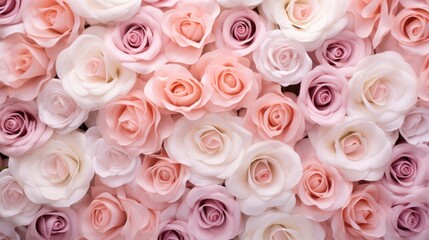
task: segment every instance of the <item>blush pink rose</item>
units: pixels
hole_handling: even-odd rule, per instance
[[[278,140],[293,145],[305,136],[305,120],[303,115],[295,101],[291,98],[280,93],[273,93],[269,92],[261,96],[252,103],[247,110],[247,112],[244,118],[246,128],[251,131],[264,140]]]
[[[297,102],[307,121],[324,126],[330,126],[343,121],[345,117],[346,113],[349,92],[347,79],[342,75],[340,71],[330,66],[323,65],[319,65],[309,72],[305,76],[301,82],[300,90]]]
[[[425,105],[429,106],[429,56],[425,57],[425,58],[421,67],[417,72],[419,75],[417,83],[418,84],[418,88],[417,92],[418,96],[422,101],[426,103]]]
[[[177,62],[181,62],[187,64],[192,64],[196,62],[202,53],[205,45],[215,40],[212,30],[214,22],[220,12],[220,8],[217,2],[213,0],[189,0],[185,1],[181,1],[172,9],[165,12],[161,23],[163,31],[171,40],[166,47],[165,53],[170,61]]]
[[[23,34],[17,33],[8,36],[0,41],[0,56],[3,59],[0,64],[0,75],[1,77],[0,84],[3,84],[8,96],[26,101],[33,100],[38,94],[42,84],[55,76],[54,60],[49,58],[45,50]]]
[[[146,154],[155,152],[161,149],[162,141],[170,135],[173,129],[173,123],[170,115],[162,115],[157,108],[148,101],[142,90],[134,90],[126,95],[118,98],[114,101],[107,104],[104,108],[100,110],[97,119],[97,126],[103,137],[108,140],[126,148],[133,153],[139,154],[142,153]]]
[[[0,26],[3,25],[7,25],[17,23],[21,21],[21,16],[22,0],[4,0],[0,2]]]
[[[382,191],[381,187],[374,184],[368,184],[364,185],[360,185],[356,188],[354,190],[347,205],[335,214],[332,219],[331,226],[335,240],[352,239],[375,239],[385,237],[387,226],[387,215],[390,207],[390,203],[387,193]]]
[[[142,0],[142,4],[146,4],[151,5],[157,8],[167,8],[172,7],[180,0]]]
[[[409,143],[415,145],[421,143],[429,143],[429,106],[421,105],[423,104],[418,104],[411,109],[407,114],[406,112],[405,118],[403,123],[399,129],[402,137]]]
[[[266,20],[251,9],[244,7],[235,7],[237,8],[228,9],[222,12],[216,20],[213,31],[216,37],[215,45],[218,49],[225,48],[229,50],[233,53],[240,56],[244,56],[254,51],[261,42],[266,31]]]
[[[247,58],[235,56],[226,50],[218,50],[216,51],[208,52],[201,57],[196,64],[191,67],[191,71],[197,79],[200,78],[203,86],[208,88],[211,92],[211,96],[206,106],[207,110],[211,112],[222,112],[232,110],[237,110],[241,108],[250,106],[256,100],[261,88],[261,77],[250,68],[250,62]]]
[[[134,17],[128,20],[116,24],[109,27],[107,32],[104,38],[106,46],[109,49],[108,54],[112,54],[116,58],[121,61],[122,65],[142,74],[148,74],[164,65],[167,61],[164,52],[165,45],[168,43],[168,38],[162,31],[160,24],[159,24],[163,16],[163,12],[155,7],[149,6],[142,6]]]
[[[191,73],[185,68],[180,65],[174,64],[167,64],[158,69],[145,85],[144,92],[147,98],[154,104],[162,109],[164,109],[171,113],[181,113],[187,118],[193,120],[198,119],[206,113],[205,105],[209,100],[211,96],[211,92],[209,86],[203,86],[200,81],[193,77]]]
[[[17,157],[22,155],[34,148],[40,146],[49,140],[53,132],[54,131],[41,121],[38,117],[36,103],[32,101],[30,102],[25,102],[10,98],[0,106],[0,152],[10,157]]]
[[[243,230],[243,224],[239,205],[229,191],[225,187],[217,185],[210,185],[203,187],[195,187],[190,190],[181,202],[176,214],[178,220],[187,221],[190,229],[192,229],[192,235],[197,239],[210,239],[214,240],[231,239],[237,236]]]

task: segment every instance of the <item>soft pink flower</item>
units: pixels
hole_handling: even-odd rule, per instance
[[[421,143],[429,143],[429,106],[421,105],[423,104],[418,104],[411,109],[408,113],[406,113],[404,121],[402,125],[398,130],[408,143],[415,145]]]
[[[173,240],[177,239],[184,240],[195,240],[194,236],[192,233],[193,231],[188,224],[187,220],[180,220],[176,219],[176,215],[178,208],[179,203],[173,203],[166,209],[161,212],[160,217],[160,230],[158,234],[158,240]]]
[[[421,67],[417,72],[419,76],[417,84],[418,84],[418,89],[417,93],[419,98],[423,101],[427,103],[429,103],[429,56],[425,57],[425,58]]]
[[[17,240],[21,239],[16,230],[16,226],[13,223],[2,218],[0,218],[0,239],[9,240],[9,239],[13,240]]]
[[[181,1],[172,9],[166,12],[161,23],[164,33],[169,37],[171,41],[166,47],[165,52],[169,60],[175,62],[181,62],[187,64],[192,64],[196,62],[202,53],[203,48],[206,44],[214,41],[215,39],[212,33],[212,29],[214,22],[220,11],[220,8],[217,2],[213,0],[189,0],[185,1]]]
[[[142,0],[142,4],[144,5],[145,4],[151,5],[158,8],[167,8],[172,7],[180,0]]]
[[[21,16],[22,0],[5,0],[1,2],[0,3],[0,26],[3,25],[7,25],[17,23],[21,21]]]

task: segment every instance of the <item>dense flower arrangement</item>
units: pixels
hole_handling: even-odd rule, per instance
[[[100,239],[217,240],[240,239],[247,240],[388,239],[429,239],[429,0],[56,0],[0,0],[0,239]]]

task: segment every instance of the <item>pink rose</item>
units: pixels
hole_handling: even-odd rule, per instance
[[[243,225],[240,209],[238,204],[234,199],[234,198],[226,188],[218,185],[211,185],[209,186],[192,188],[183,199],[177,211],[176,215],[178,220],[187,221],[193,235],[197,239],[210,239],[214,240],[231,239],[238,235],[242,231]]]
[[[301,82],[300,91],[297,102],[307,121],[324,126],[330,126],[343,121],[346,114],[347,103],[349,95],[348,82],[346,78],[342,75],[340,71],[332,67],[324,65],[319,65],[307,74],[305,76]]]
[[[28,229],[26,235],[26,240],[37,239],[49,240],[52,239],[75,239],[78,235],[79,228],[78,225],[78,215],[73,209],[69,208],[64,208],[44,207],[40,209],[34,217],[33,221],[28,225]]]
[[[20,33],[16,33],[8,36],[0,41],[0,51],[2,60],[0,64],[0,76],[4,76],[0,79],[0,84],[3,84],[7,92],[7,95],[11,97],[26,101],[33,100],[38,94],[42,84],[53,77],[55,75],[55,71],[54,67],[55,61],[48,57],[46,51],[24,35]]]
[[[193,120],[198,119],[206,113],[205,105],[209,100],[211,96],[211,92],[209,86],[204,86],[195,78],[192,75],[188,70],[180,65],[172,64],[168,64],[155,71],[154,75],[150,78],[145,86],[144,91],[145,94],[150,101],[162,109],[166,109],[169,113],[181,113],[187,118]]]
[[[406,112],[405,118],[403,123],[399,129],[399,131],[408,143],[415,145],[421,143],[429,143],[429,106],[422,105],[418,104],[411,109],[407,114]]]
[[[162,22],[161,22],[164,33],[171,39],[170,43],[166,46],[165,53],[170,61],[177,62],[181,62],[187,64],[192,64],[196,62],[200,56],[205,45],[215,40],[212,31],[213,24],[220,11],[220,8],[217,2],[213,0],[188,0],[178,2],[174,9],[165,12]]]
[[[353,239],[374,239],[383,237],[386,233],[387,217],[387,213],[390,207],[390,204],[387,193],[383,192],[381,187],[374,184],[366,184],[357,186],[354,190],[347,205],[337,212],[332,219],[331,225],[332,231],[337,234],[334,234],[334,240]]]
[[[340,174],[336,168],[328,164],[320,162],[309,140],[304,138],[295,145],[295,150],[300,156],[303,166],[303,175],[296,188],[296,192],[302,203],[299,207],[303,215],[318,222],[325,221],[333,215],[337,209],[344,207],[347,203],[352,191],[352,183],[347,180]]]
[[[278,140],[293,145],[305,136],[305,121],[304,116],[293,99],[289,97],[285,96],[280,93],[273,93],[269,92],[256,99],[248,109],[244,119],[246,128],[256,134],[264,140]]]
[[[191,67],[191,71],[196,78],[200,78],[203,86],[208,88],[213,93],[205,107],[211,112],[220,112],[232,110],[237,110],[243,107],[247,107],[251,105],[257,97],[260,91],[261,85],[261,77],[250,68],[250,61],[243,57],[236,57],[226,50],[216,50],[218,51],[209,52],[203,55],[196,64]]]
[[[429,56],[428,56],[424,59],[422,67],[416,72],[420,75],[419,76],[417,84],[418,84],[418,89],[417,93],[419,98],[426,103],[425,105],[429,106]]]
[[[7,25],[17,23],[21,21],[21,8],[22,4],[21,1],[23,0],[5,0],[0,2],[0,25]]]
[[[169,115],[161,115],[157,108],[148,101],[141,90],[134,90],[127,95],[119,97],[116,100],[105,105],[104,109],[100,110],[97,119],[97,125],[104,138],[126,148],[133,153],[137,154],[142,153],[146,154],[158,151],[161,147],[162,141],[170,135],[173,129],[173,122]]]
[[[0,218],[0,239],[5,240],[17,240],[21,239],[16,230],[17,230],[15,225],[13,223],[6,220],[2,218]]]
[[[167,60],[164,54],[164,48],[168,41],[168,37],[163,34],[160,24],[159,24],[163,16],[163,12],[155,7],[149,6],[142,6],[135,16],[128,20],[116,24],[109,27],[107,32],[104,38],[106,46],[109,49],[108,53],[112,55],[122,62],[122,65],[127,67],[139,73],[148,74],[166,64]]]
[[[348,78],[352,76],[355,65],[363,58],[367,56],[372,54],[372,48],[370,40],[367,38],[361,38],[354,33],[355,32],[345,30],[340,33],[334,37],[326,40],[321,47],[317,48],[315,52],[315,56],[318,62],[323,65],[329,65],[334,67],[340,70],[343,75]]]
[[[36,102],[25,102],[10,98],[6,102],[0,105],[0,152],[11,157],[17,157],[22,155],[32,149],[42,145],[49,140],[53,132],[53,130],[45,125],[38,117]]]
[[[226,48],[236,55],[244,56],[254,51],[263,39],[263,36],[266,31],[266,20],[254,11],[245,7],[236,7],[236,8],[224,10],[216,20],[214,27],[214,33],[216,37],[215,45],[219,49]]]
[[[151,5],[157,8],[167,8],[172,7],[180,0],[142,0],[142,3],[145,4]]]
[[[187,221],[181,220],[176,219],[176,215],[178,208],[179,203],[175,203],[170,205],[167,209],[163,210],[160,215],[160,230],[157,239],[160,240],[195,240],[194,236],[192,233],[193,229],[191,229]]]

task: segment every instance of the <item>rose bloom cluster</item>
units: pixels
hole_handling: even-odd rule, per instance
[[[0,239],[72,239],[236,240],[401,239],[429,239],[429,0],[59,0],[28,1],[20,0],[2,0],[0,4],[0,208]]]

